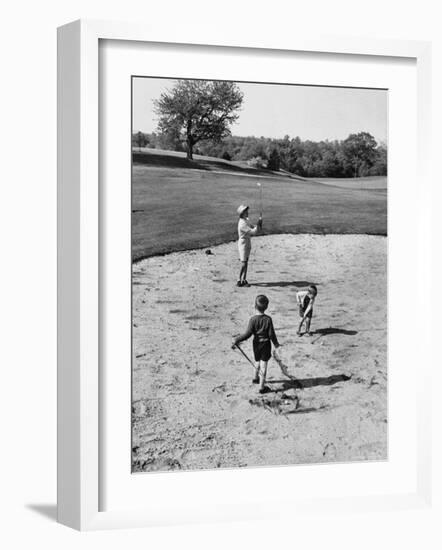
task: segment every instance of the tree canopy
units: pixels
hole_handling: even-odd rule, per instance
[[[142,147],[144,147],[148,144],[148,140],[146,136],[140,131],[138,132],[132,136],[132,144],[138,146],[138,147],[140,151]]]
[[[372,135],[366,132],[361,132],[357,134],[351,134],[342,142],[342,150],[348,162],[352,166],[354,178],[361,175],[361,169],[373,166],[376,159],[376,149],[377,145],[376,141]]]
[[[154,110],[158,117],[158,130],[161,134],[165,134],[186,143],[187,158],[192,159],[194,147],[197,143],[209,140],[216,143],[231,135],[230,127],[239,117],[238,111],[242,105],[243,95],[238,86],[231,82],[218,81],[178,80],[173,88],[161,94],[160,98],[154,101]]]
[[[309,177],[329,177],[346,178],[370,176],[387,175],[387,161],[388,157],[386,144],[376,142],[369,133],[364,137],[359,136],[362,132],[358,134],[353,134],[344,140],[322,141],[316,142],[308,140],[303,141],[299,137],[291,138],[287,136],[281,139],[247,136],[249,137],[229,136],[216,142],[209,140],[198,143],[193,153],[235,161],[246,161],[252,165],[258,164],[272,170],[282,169],[300,176]],[[152,133],[144,134],[148,148],[166,149],[185,152],[186,144],[174,134]],[[133,134],[134,145],[138,144],[137,134]]]

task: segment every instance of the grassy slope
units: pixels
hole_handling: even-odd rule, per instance
[[[343,188],[310,181],[300,181],[286,176],[248,168],[244,169],[236,164],[206,157],[196,157],[194,162],[188,161],[181,154],[153,151],[134,152],[132,196],[132,236],[133,256],[135,260],[154,255],[179,250],[209,246],[236,239],[236,207],[241,203],[250,204],[252,221],[256,218],[259,208],[259,194],[256,181],[263,183],[264,212],[264,233],[333,233],[376,234],[385,235],[387,231],[387,209],[386,190],[354,189]]]
[[[314,178],[314,181],[325,184],[350,189],[380,190],[387,190],[387,176],[369,176],[371,177],[351,178]]]

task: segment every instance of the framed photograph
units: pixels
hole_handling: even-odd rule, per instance
[[[340,38],[281,38],[270,44],[252,35],[226,41],[223,37],[189,36],[182,29],[168,35],[142,26],[81,20],[59,28],[58,88],[59,276],[58,435],[58,521],[79,530],[283,516],[329,510],[375,510],[428,505],[431,485],[429,415],[430,405],[425,396],[432,363],[432,346],[423,324],[430,307],[426,293],[431,283],[429,238],[430,184],[428,175],[430,46],[426,43]]]

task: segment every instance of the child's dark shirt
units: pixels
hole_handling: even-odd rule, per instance
[[[265,314],[259,314],[250,318],[248,326],[245,332],[241,335],[235,338],[235,345],[249,338],[253,335],[254,337],[254,342],[266,342],[271,341],[275,347],[279,346],[273,325],[272,318]]]

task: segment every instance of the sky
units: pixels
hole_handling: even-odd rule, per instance
[[[366,131],[373,135],[378,142],[387,142],[387,111],[388,91],[382,90],[254,83],[237,83],[244,94],[244,98],[238,121],[230,127],[234,136],[250,136],[276,138],[282,138],[286,135],[316,141],[325,140],[344,139],[351,133]],[[153,111],[153,100],[158,99],[161,93],[173,87],[174,80],[155,78],[136,77],[133,81],[133,132],[141,131],[148,133],[156,131],[156,116]]]

